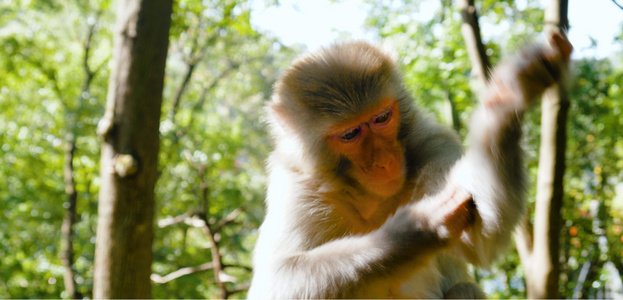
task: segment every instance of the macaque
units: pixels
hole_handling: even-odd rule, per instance
[[[546,88],[554,84],[564,75],[572,47],[564,36],[555,33],[546,45],[527,48],[495,69],[471,120],[467,151],[463,151],[460,141],[454,132],[434,122],[417,108],[403,83],[397,67],[388,55],[365,42],[340,43],[297,59],[276,84],[274,94],[267,108],[268,118],[276,147],[268,159],[267,215],[261,227],[254,255],[254,276],[248,297],[256,298],[485,298],[484,294],[467,273],[467,262],[486,267],[508,246],[514,228],[523,215],[526,182],[519,143],[522,114]]]

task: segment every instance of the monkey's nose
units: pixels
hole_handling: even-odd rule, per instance
[[[378,168],[384,169],[388,169],[391,165],[391,159],[387,159],[385,160],[379,160],[375,161],[374,166]]]

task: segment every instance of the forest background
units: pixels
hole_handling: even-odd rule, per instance
[[[244,298],[252,273],[251,253],[264,212],[265,177],[263,164],[272,146],[261,113],[274,83],[290,62],[306,48],[302,45],[284,44],[279,37],[261,29],[251,18],[254,12],[278,5],[278,1],[214,0],[174,0],[172,8],[159,131],[158,176],[156,184],[150,285],[152,298]],[[93,298],[98,205],[102,184],[100,159],[102,139],[96,130],[105,113],[107,92],[112,69],[117,1],[109,0],[0,0],[0,217],[0,298]],[[558,214],[560,225],[553,236],[559,248],[552,254],[557,263],[554,292],[565,298],[623,298],[623,141],[620,137],[623,124],[623,10],[615,1],[602,0],[620,16],[608,53],[597,55],[597,42],[579,50],[585,54],[573,58],[569,83],[569,108],[566,126],[566,165]],[[478,85],[462,27],[466,22],[463,4],[474,5],[474,1],[424,0],[369,1],[358,8],[365,13],[366,38],[381,42],[396,50],[407,84],[419,105],[465,137],[465,125],[477,100],[475,90]],[[480,38],[491,65],[529,41],[542,40],[545,25],[542,1],[475,1],[484,38]],[[517,234],[518,251],[514,248],[490,270],[471,270],[491,298],[525,298],[532,273],[522,253],[522,234]],[[538,108],[526,115],[525,146],[531,178],[529,222],[535,220],[542,111]],[[438,3],[426,18],[421,18],[422,8],[432,2]],[[499,34],[487,34],[486,30],[496,30]]]

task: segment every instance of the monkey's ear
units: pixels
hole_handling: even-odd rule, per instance
[[[268,105],[267,109],[269,114],[270,114],[274,117],[273,118],[280,122],[285,122],[286,118],[286,115],[283,107],[273,103],[273,104]]]
[[[269,104],[266,109],[267,111],[274,121],[278,122],[281,125],[287,125],[283,123],[288,123],[287,115],[284,110],[284,108],[276,104]]]
[[[292,119],[290,118],[288,113],[287,113],[285,108],[277,103],[270,103],[266,108],[266,113],[270,116],[269,118],[272,125],[285,131],[289,131],[294,129],[293,127],[294,123]]]

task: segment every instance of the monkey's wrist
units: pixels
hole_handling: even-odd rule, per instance
[[[424,246],[435,248],[443,247],[449,244],[450,236],[449,230],[444,226],[442,219],[434,220],[427,214],[419,214],[412,206],[407,206],[402,208],[392,217],[377,231],[380,237],[385,240],[386,244],[398,251],[405,250],[412,254],[414,248],[418,248]]]

